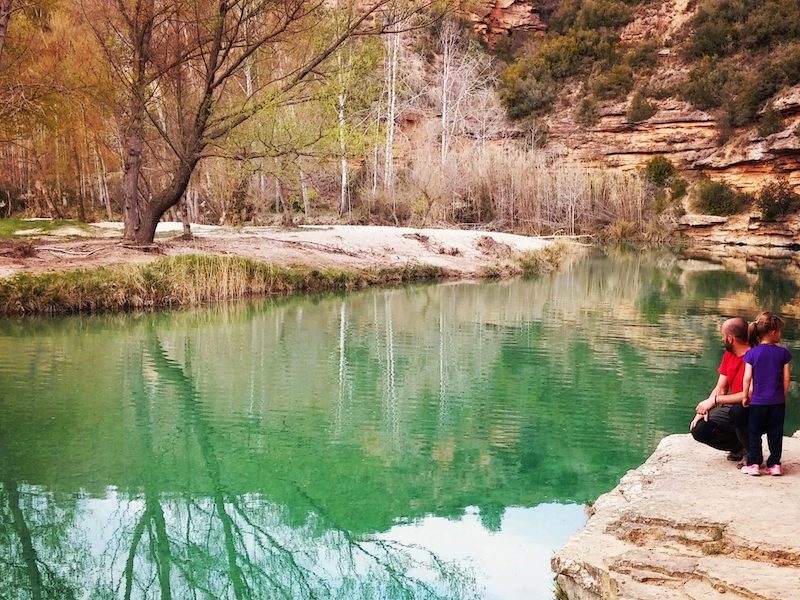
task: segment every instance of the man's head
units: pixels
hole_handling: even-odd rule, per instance
[[[748,324],[743,318],[738,317],[728,319],[722,324],[721,331],[724,345],[726,350],[730,352],[734,352],[734,345],[737,341],[740,344],[747,345],[748,333]]]

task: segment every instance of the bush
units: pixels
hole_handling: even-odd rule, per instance
[[[686,194],[688,187],[688,183],[685,179],[681,178],[674,178],[672,184],[670,188],[670,194],[671,200],[676,201],[682,199]]]
[[[633,74],[631,68],[626,65],[618,64],[613,66],[610,70],[604,70],[594,75],[589,84],[592,94],[598,98],[608,100],[620,98],[628,94],[633,86]]]
[[[720,107],[723,101],[722,91],[729,78],[729,73],[720,62],[705,58],[688,73],[683,94],[684,98],[700,110],[707,110]]]
[[[632,18],[632,12],[628,5],[635,3],[630,0],[561,0],[557,9],[550,19],[548,24],[551,31],[563,34],[574,28],[597,29],[615,29],[628,23]]]
[[[632,68],[636,70],[651,68],[656,66],[658,58],[658,50],[659,46],[657,42],[653,40],[647,40],[630,49],[625,56],[626,63]]]
[[[597,102],[590,95],[582,99],[578,106],[575,117],[577,122],[583,127],[586,128],[591,127],[597,124],[599,117]]]
[[[766,137],[782,131],[784,127],[784,122],[780,112],[770,107],[762,115],[759,120],[758,129],[759,136]]]
[[[761,218],[765,221],[772,221],[784,216],[790,212],[797,209],[800,204],[800,195],[796,194],[791,186],[786,180],[782,179],[766,185],[762,187],[757,197],[756,202],[761,211]]]
[[[510,119],[519,119],[529,116],[543,113],[549,110],[556,96],[556,88],[552,78],[545,74],[538,74],[534,72],[529,61],[522,59],[505,69],[501,75],[498,92]]]
[[[660,188],[666,186],[677,172],[675,165],[668,159],[662,156],[655,156],[646,163],[645,170],[645,178]]]
[[[655,115],[658,109],[657,105],[646,100],[641,92],[637,91],[633,96],[630,104],[626,112],[626,120],[632,123],[639,123],[645,121]]]
[[[760,0],[702,0],[695,16],[691,22],[693,34],[687,41],[685,48],[685,54],[690,58],[699,58],[705,56],[724,56],[731,53],[737,48],[739,43],[741,26],[752,13]]]
[[[740,211],[743,205],[749,198],[746,194],[739,193],[723,182],[705,180],[700,183],[697,188],[697,195],[695,204],[697,209],[707,214],[722,216],[726,216],[735,214]]]
[[[771,0],[760,2],[749,15],[742,29],[741,38],[742,44],[747,47],[753,49],[769,48],[782,41],[797,39],[800,35],[800,4],[795,0]]]
[[[623,2],[619,0],[585,0],[582,4],[581,8],[575,20],[577,26],[584,29],[596,29],[605,28],[616,29],[628,23],[632,20],[632,14],[630,8]]]

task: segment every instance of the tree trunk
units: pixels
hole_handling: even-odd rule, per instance
[[[2,61],[2,53],[6,37],[7,30],[11,15],[12,5],[12,0],[0,0],[0,64]]]
[[[21,552],[30,585],[31,599],[36,600],[42,600],[42,577],[38,565],[38,556],[33,544],[33,540],[22,510],[17,482],[7,479],[2,482],[8,494],[8,501],[13,527],[19,538],[21,547]]]
[[[143,155],[144,143],[142,128],[143,110],[139,110],[137,115],[132,115],[130,121],[124,143],[124,172],[122,185],[123,203],[124,230],[123,239],[127,242],[150,244],[153,240],[158,217],[154,220],[150,217],[148,209],[150,208],[148,200],[139,194],[139,182]]]
[[[340,156],[340,193],[339,214],[342,215],[350,210],[348,172],[348,164],[345,131],[346,124],[345,115],[346,96],[343,92],[338,95],[338,122],[339,134]]]

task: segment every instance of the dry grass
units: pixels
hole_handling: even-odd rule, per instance
[[[241,257],[186,255],[162,258],[147,265],[128,265],[37,274],[24,273],[0,280],[0,315],[81,313],[193,306],[257,296],[349,290],[375,285],[437,280],[446,276],[441,267],[419,264],[409,264],[404,266],[360,269],[315,268],[304,266],[285,267]],[[560,244],[525,253],[482,270],[481,277],[494,278],[545,273],[556,269],[566,249]]]
[[[68,313],[108,311],[190,306],[253,296],[356,289],[370,285],[432,280],[443,277],[442,269],[433,266],[413,264],[405,266],[374,269],[345,270],[329,268],[283,267],[240,257],[190,256],[164,257],[148,265],[126,265],[88,270],[76,270],[32,275],[20,274],[0,280],[0,314]]]

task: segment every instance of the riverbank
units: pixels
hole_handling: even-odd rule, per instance
[[[550,240],[496,232],[360,226],[307,226],[294,229],[254,228],[233,229],[213,226],[195,226],[192,240],[179,237],[180,224],[161,223],[155,244],[145,251],[121,245],[120,224],[97,224],[88,230],[69,230],[69,240],[56,235],[2,241],[0,245],[0,314],[60,313],[182,306],[260,295],[351,289],[372,285],[449,278],[487,278],[546,272],[557,266],[564,248]]]
[[[725,460],[725,454],[695,442],[688,434],[667,436],[643,465],[625,475],[617,487],[594,502],[588,524],[554,555],[552,565],[560,588],[568,600],[598,600],[605,597],[623,600],[753,600],[784,600],[797,597],[800,584],[800,537],[798,533],[800,506],[796,500],[800,490],[800,432],[783,440],[784,477],[744,477],[732,463]]]

